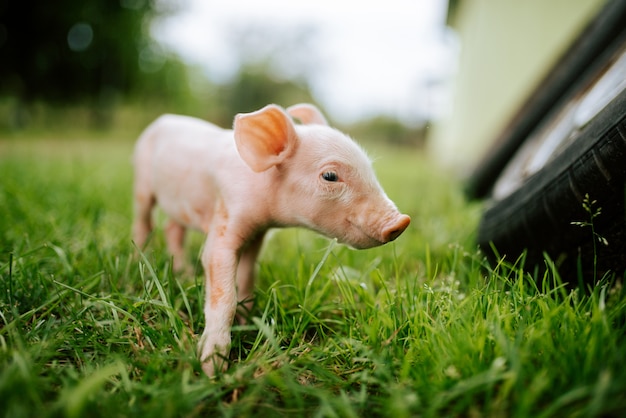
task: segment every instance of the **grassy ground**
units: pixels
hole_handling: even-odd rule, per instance
[[[522,266],[488,265],[472,243],[480,208],[464,201],[459,184],[442,174],[417,153],[406,150],[375,150],[377,172],[389,195],[414,221],[398,241],[378,249],[355,252],[300,229],[276,232],[268,239],[260,260],[256,303],[248,326],[234,326],[230,371],[210,381],[202,374],[195,352],[197,334],[202,331],[202,274],[195,260],[203,238],[190,236],[189,260],[197,266],[195,277],[172,275],[161,235],[157,233],[143,259],[135,260],[130,235],[131,141],[79,140],[42,139],[0,140],[0,413],[7,417],[84,416],[395,416],[537,416],[623,416],[626,411],[626,302],[620,281],[603,281],[587,294],[566,290],[549,270],[540,286]]]

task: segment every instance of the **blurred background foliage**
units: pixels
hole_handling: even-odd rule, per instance
[[[123,131],[125,136],[133,136],[161,113],[182,113],[204,118],[225,127],[230,126],[235,113],[255,110],[269,103],[276,103],[286,106],[299,102],[314,102],[305,76],[311,57],[307,57],[308,28],[301,28],[288,36],[265,27],[238,28],[233,35],[230,47],[241,63],[235,76],[221,82],[211,81],[201,69],[183,62],[181,58],[156,42],[149,32],[153,20],[175,12],[182,4],[164,0],[59,0],[53,2],[46,0],[16,1],[0,0],[0,133],[5,135],[29,131],[50,131],[87,130],[107,133]],[[425,126],[408,127],[393,118],[382,116],[358,123],[349,134],[405,145],[423,144]],[[301,57],[286,65],[280,61],[286,50],[290,57]]]

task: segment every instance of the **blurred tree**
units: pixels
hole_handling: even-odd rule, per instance
[[[91,0],[87,2],[79,0],[57,0],[53,2],[45,0],[17,1],[1,0],[0,5],[0,53],[2,64],[0,68],[0,93],[15,95],[25,100],[41,99],[57,102],[65,102],[109,94],[111,90],[123,93],[128,92],[139,73],[140,67],[139,55],[152,43],[143,29],[144,17],[153,10],[152,2],[145,0]]]
[[[56,105],[82,103],[92,107],[97,119],[121,97],[140,91],[145,93],[146,86],[163,85],[169,58],[150,37],[147,22],[157,14],[156,0],[32,0],[28,1],[0,0],[0,96],[16,98],[18,104],[25,105],[40,101]],[[169,74],[175,66],[169,65]],[[179,74],[181,69],[174,68]]]
[[[274,72],[270,70],[268,66],[261,63],[249,63],[241,66],[239,70],[228,84],[222,85],[217,92],[217,102],[219,109],[210,116],[221,125],[232,123],[233,116],[237,113],[255,111],[270,103],[274,103],[285,107],[300,102],[313,102],[309,87],[302,81],[277,78]]]
[[[314,28],[308,26],[282,25],[271,22],[263,22],[254,25],[234,26],[230,28],[226,41],[231,54],[239,64],[235,73],[216,90],[212,91],[216,108],[212,109],[210,118],[223,125],[232,123],[233,114],[257,110],[271,102],[285,107],[300,102],[314,102],[308,82],[308,72],[315,70],[318,60],[310,46],[316,35]]]
[[[351,135],[363,142],[382,143],[391,144],[399,146],[407,146],[421,148],[424,146],[427,138],[428,125],[408,126],[396,118],[390,116],[380,115],[370,119],[364,120],[350,127],[349,131]]]

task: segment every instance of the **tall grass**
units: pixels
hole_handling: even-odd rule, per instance
[[[572,290],[563,283],[577,278],[559,277],[549,263],[543,277],[525,269],[523,257],[515,264],[487,263],[473,242],[480,206],[463,201],[460,184],[443,174],[416,151],[382,149],[373,152],[379,177],[391,198],[414,219],[410,227],[395,243],[376,249],[356,252],[301,229],[272,232],[261,254],[255,303],[247,325],[234,327],[229,371],[212,380],[204,376],[196,356],[196,335],[202,331],[202,273],[197,261],[203,237],[194,234],[189,240],[189,262],[196,266],[195,275],[173,275],[161,233],[155,233],[146,252],[138,256],[130,238],[131,141],[41,139],[0,142],[0,412],[5,416],[387,416],[620,416],[626,412],[626,305],[621,278],[607,277],[587,292]]]

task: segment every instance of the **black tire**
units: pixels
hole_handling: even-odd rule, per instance
[[[537,151],[533,141],[542,132],[550,132],[571,104],[577,102],[620,58],[626,56],[626,0],[611,0],[582,32],[495,141],[492,149],[478,165],[467,186],[468,196],[487,200],[478,231],[478,245],[489,255],[506,258],[513,262],[525,251],[527,263],[543,264],[545,252],[560,265],[564,280],[575,282],[581,278],[588,282],[601,276],[607,270],[623,273],[626,269],[626,89],[623,84],[607,97],[615,97],[594,116],[563,141],[550,157],[526,174],[519,167],[520,157]],[[590,202],[596,201],[589,211],[583,207],[587,195]],[[499,185],[512,179],[507,189],[503,192]],[[591,219],[592,213],[600,208],[601,214]]]
[[[568,272],[575,268],[580,257],[586,278],[596,263],[600,273],[608,269],[615,270],[623,269],[626,264],[625,195],[626,173],[626,90],[582,131],[579,137],[564,151],[506,198],[488,203],[479,227],[478,242],[483,249],[490,252],[494,247],[498,255],[516,257],[527,249],[529,261],[534,262],[542,261],[544,251],[555,260],[566,258],[564,271]],[[591,213],[582,207],[586,197],[595,202],[590,211],[600,209],[602,213],[593,219],[594,236],[590,225],[581,227],[578,223],[591,223]],[[608,245],[599,240],[604,237]]]

